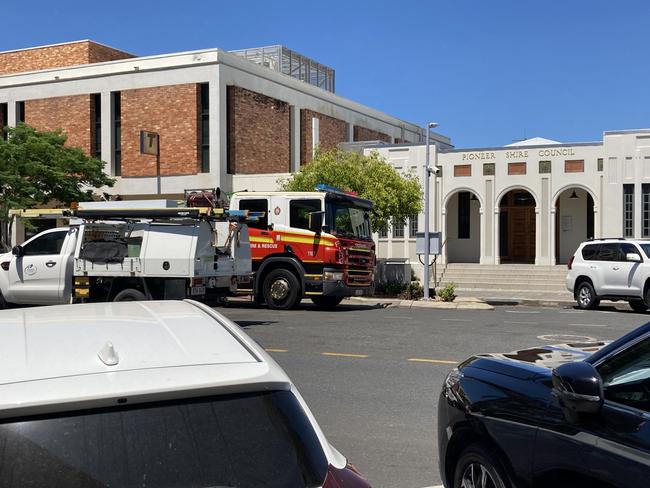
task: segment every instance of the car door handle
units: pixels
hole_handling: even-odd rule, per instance
[[[594,265],[590,266],[590,269],[598,269],[597,266],[592,266]]]
[[[49,261],[45,263],[48,268],[50,268],[56,265],[56,262],[52,261]]]
[[[616,266],[611,269],[615,270],[619,270],[621,268],[617,266]]]

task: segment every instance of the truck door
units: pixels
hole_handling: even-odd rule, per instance
[[[9,272],[8,301],[19,304],[55,304],[61,302],[65,285],[65,272],[70,255],[74,246],[68,241],[75,239],[76,233],[72,232],[68,238],[69,233],[68,229],[53,229],[40,234],[23,244],[23,255],[12,257]]]

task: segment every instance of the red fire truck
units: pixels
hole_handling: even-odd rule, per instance
[[[237,192],[230,199],[230,210],[246,210],[264,215],[258,221],[249,225],[253,275],[252,284],[238,290],[252,293],[259,302],[265,302],[271,309],[289,309],[297,305],[303,297],[309,297],[317,306],[328,308],[337,306],[344,297],[366,295],[372,293],[375,264],[375,246],[371,235],[370,214],[373,202],[326,185],[318,185],[314,192]]]

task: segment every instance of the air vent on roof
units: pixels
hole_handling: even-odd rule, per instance
[[[110,342],[106,342],[106,344],[102,347],[98,353],[99,358],[105,365],[109,366],[113,366],[119,364],[119,357],[117,353],[114,348],[113,344]]]

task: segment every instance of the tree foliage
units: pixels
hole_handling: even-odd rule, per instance
[[[3,223],[3,239],[8,240],[7,226],[9,210],[13,208],[32,208],[52,202],[65,205],[75,201],[91,199],[94,188],[113,185],[114,180],[103,172],[104,162],[87,156],[81,148],[65,146],[66,136],[60,132],[41,132],[22,123],[14,128],[7,128],[7,139],[0,138],[0,219]]]
[[[361,197],[374,201],[374,213],[372,223],[374,230],[387,230],[389,219],[404,223],[409,216],[419,213],[422,208],[422,192],[420,184],[416,176],[412,174],[401,174],[375,151],[366,156],[357,153],[344,151],[339,148],[326,151],[317,151],[315,158],[287,180],[280,181],[280,185],[284,191],[313,191],[316,184],[326,184],[357,193]]]

